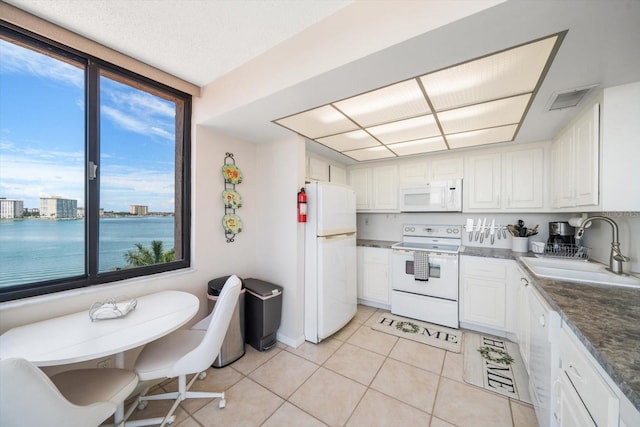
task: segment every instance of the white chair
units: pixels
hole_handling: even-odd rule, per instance
[[[197,378],[203,379],[206,375],[206,370],[212,365],[219,353],[241,291],[241,280],[235,275],[229,277],[224,285],[211,314],[190,329],[179,330],[146,345],[136,360],[135,369],[141,381],[151,381],[178,377],[178,391],[174,392],[147,396],[148,388],[139,396],[138,400],[127,412],[125,420],[129,418],[136,406],[144,406],[144,401],[170,399],[175,401],[165,417],[126,422],[126,426],[135,425],[151,425],[172,423],[175,418],[174,413],[180,402],[188,398],[220,398],[219,407],[224,408],[225,404],[224,393],[189,391]],[[191,374],[195,374],[188,384],[186,377]]]
[[[64,372],[49,378],[36,366],[24,359],[12,358],[0,360],[0,427],[43,426],[94,427],[99,425],[115,412],[118,404],[123,402],[136,387],[138,379],[135,373],[122,369],[109,368],[105,369],[83,369]]]

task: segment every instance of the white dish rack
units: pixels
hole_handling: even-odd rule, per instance
[[[573,244],[546,244],[543,254],[534,254],[539,257],[548,257],[568,259],[574,259],[588,261],[591,248]]]

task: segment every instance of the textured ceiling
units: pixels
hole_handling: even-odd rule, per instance
[[[352,0],[306,0],[302,1],[286,0],[233,1],[227,0],[10,0],[4,1],[31,13],[197,85],[203,86],[280,43],[349,4]]]

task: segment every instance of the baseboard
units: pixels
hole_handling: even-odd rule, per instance
[[[296,348],[303,344],[305,340],[304,336],[301,336],[296,339],[293,339],[278,332],[276,336],[277,341],[278,341],[286,345],[291,347]]]

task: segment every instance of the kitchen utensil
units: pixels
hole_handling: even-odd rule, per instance
[[[487,218],[484,218],[482,224],[480,231],[480,243],[482,243],[484,239],[485,235],[486,219]]]
[[[519,232],[516,227],[518,227],[511,224],[510,224],[506,227],[508,227],[508,230],[512,237],[517,237],[519,236]]]
[[[476,241],[478,241],[480,232],[481,223],[481,219],[479,218],[478,217],[478,222],[476,227],[475,240]]]
[[[506,229],[504,226],[502,229],[502,233],[503,239],[506,239],[507,237],[506,233]]]
[[[495,239],[495,218],[493,218],[490,225],[490,231],[489,231],[491,239],[491,243],[493,246]]]
[[[469,234],[469,238],[470,242],[472,240],[473,232],[473,219],[469,218],[468,217],[466,221],[465,232],[466,230]]]

